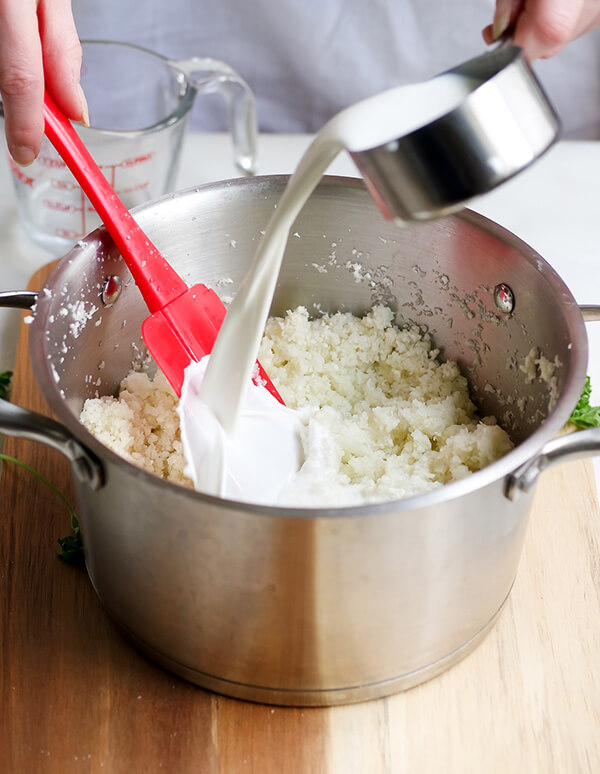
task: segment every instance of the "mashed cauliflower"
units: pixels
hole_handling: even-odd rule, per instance
[[[306,506],[337,506],[387,500],[424,492],[476,471],[509,452],[513,443],[492,417],[479,418],[468,392],[467,382],[454,362],[440,362],[429,337],[415,327],[397,329],[390,309],[378,305],[362,319],[345,312],[311,319],[303,307],[268,321],[258,357],[288,407],[313,407],[302,435],[306,462],[281,495],[280,504]],[[144,373],[132,373],[123,380],[118,396],[86,400],[80,420],[101,442],[136,465],[172,481],[192,486],[184,472],[186,464],[179,432],[176,397],[160,372],[153,381]]]

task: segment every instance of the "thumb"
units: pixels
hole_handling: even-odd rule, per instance
[[[515,25],[517,19],[525,4],[525,0],[497,0],[493,21],[491,27],[491,42],[499,39],[509,30]]]

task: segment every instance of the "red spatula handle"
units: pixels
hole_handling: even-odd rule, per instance
[[[188,290],[188,286],[171,267],[141,229],[109,183],[70,123],[57,107],[47,92],[44,97],[44,114],[46,134],[63,159],[102,220],[129,268],[151,312],[155,312]]]

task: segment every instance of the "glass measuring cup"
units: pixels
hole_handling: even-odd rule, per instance
[[[255,172],[257,131],[254,97],[244,80],[225,63],[209,58],[197,58],[175,61],[138,46],[110,41],[83,41],[82,82],[89,108],[91,127],[76,125],[76,129],[95,160],[128,209],[150,200],[174,189],[185,131],[196,94],[219,93],[227,103],[235,162],[242,173],[251,174]],[[98,225],[100,220],[75,180],[45,137],[38,159],[29,167],[21,168],[9,158],[19,212],[26,234],[53,255],[62,255],[68,247]]]

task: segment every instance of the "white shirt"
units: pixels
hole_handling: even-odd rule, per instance
[[[148,0],[105,0],[100,3],[89,0],[72,0],[79,35],[83,39],[104,39],[135,43],[177,60],[194,56],[218,58],[228,63],[247,81],[256,95],[259,124],[262,131],[289,132],[316,132],[335,113],[361,99],[394,86],[425,79],[485,51],[480,31],[492,20],[494,0],[367,0]],[[600,28],[573,42],[553,59],[536,62],[534,69],[561,117],[566,138],[600,139]],[[201,96],[194,107],[193,122],[196,128],[225,129],[225,111],[217,98]]]

